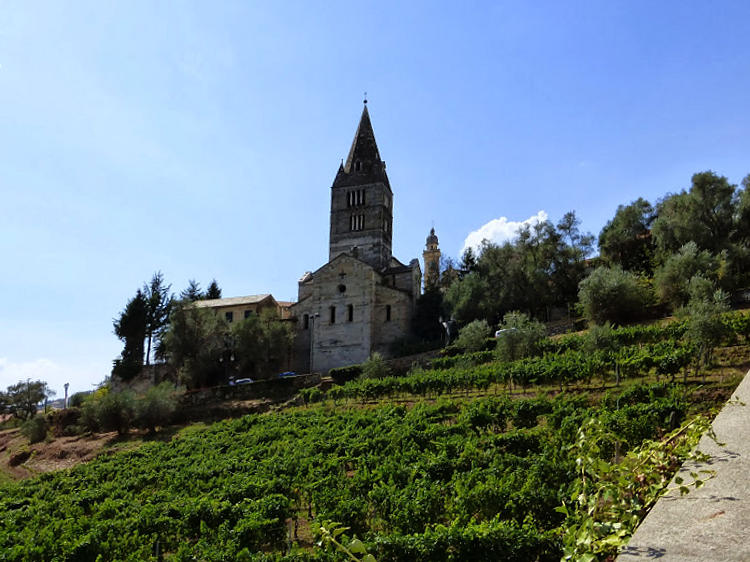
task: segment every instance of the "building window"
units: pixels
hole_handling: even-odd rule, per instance
[[[336,321],[336,307],[334,306],[330,306],[330,324],[334,324]]]
[[[364,222],[365,214],[360,214],[358,215],[350,215],[350,231],[359,231],[364,229]]]
[[[308,314],[304,314],[303,319],[303,328],[304,330],[308,330],[309,328],[309,316]]]
[[[391,320],[391,305],[386,305],[386,322],[390,322]]]
[[[359,189],[357,190],[349,191],[346,193],[347,203],[347,207],[353,207],[365,205],[365,189]]]
[[[253,315],[253,310],[245,310],[244,313],[244,318],[246,319]]]
[[[354,312],[353,305],[351,304],[347,305],[348,322],[353,322]]]
[[[225,312],[225,319],[228,323],[232,323],[233,321],[233,312],[231,311],[227,312]]]
[[[357,160],[355,163],[355,171],[359,172],[360,170],[361,172],[361,161]]]

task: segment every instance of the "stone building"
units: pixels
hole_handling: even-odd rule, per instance
[[[418,259],[412,259],[407,266],[392,256],[393,195],[386,171],[386,166],[379,153],[365,100],[359,125],[346,160],[340,166],[331,187],[329,261],[314,272],[307,272],[298,282],[298,302],[291,306],[291,313],[297,320],[295,351],[297,371],[327,371],[331,368],[364,362],[375,351],[387,356],[392,343],[410,333],[412,317],[421,286],[421,271]]]
[[[195,308],[208,308],[223,316],[226,321],[230,323],[244,319],[254,314],[259,316],[264,310],[269,310],[281,319],[288,318],[289,313],[288,310],[291,303],[287,303],[277,300],[270,294],[244,296],[217,299],[199,300],[194,303]]]

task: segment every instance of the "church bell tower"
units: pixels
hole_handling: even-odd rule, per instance
[[[392,254],[392,221],[393,197],[386,171],[386,166],[379,153],[365,100],[361,118],[346,160],[339,167],[331,189],[329,262],[341,253],[352,253],[379,271],[388,267]]]

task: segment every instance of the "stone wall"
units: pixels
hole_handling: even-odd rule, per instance
[[[318,385],[321,379],[320,375],[311,374],[277,378],[251,383],[231,386],[227,385],[185,392],[180,402],[184,406],[200,406],[209,402],[233,400],[248,400],[268,398],[276,400],[281,400],[292,397],[298,390]]]

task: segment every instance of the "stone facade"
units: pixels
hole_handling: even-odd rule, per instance
[[[298,372],[313,371],[326,371],[334,367],[360,363],[377,351],[388,357],[390,344],[409,334],[414,307],[421,288],[421,269],[416,258],[406,266],[393,257],[391,252],[393,196],[386,172],[376,144],[366,104],[347,159],[339,168],[331,188],[329,261],[314,272],[308,272],[299,281],[298,302],[291,306],[291,313],[296,320],[295,367]]]
[[[438,288],[440,279],[440,263],[441,253],[438,246],[438,237],[436,236],[434,228],[432,228],[429,235],[426,240],[426,246],[423,252],[423,258],[425,270],[424,275],[424,283],[425,291]]]

